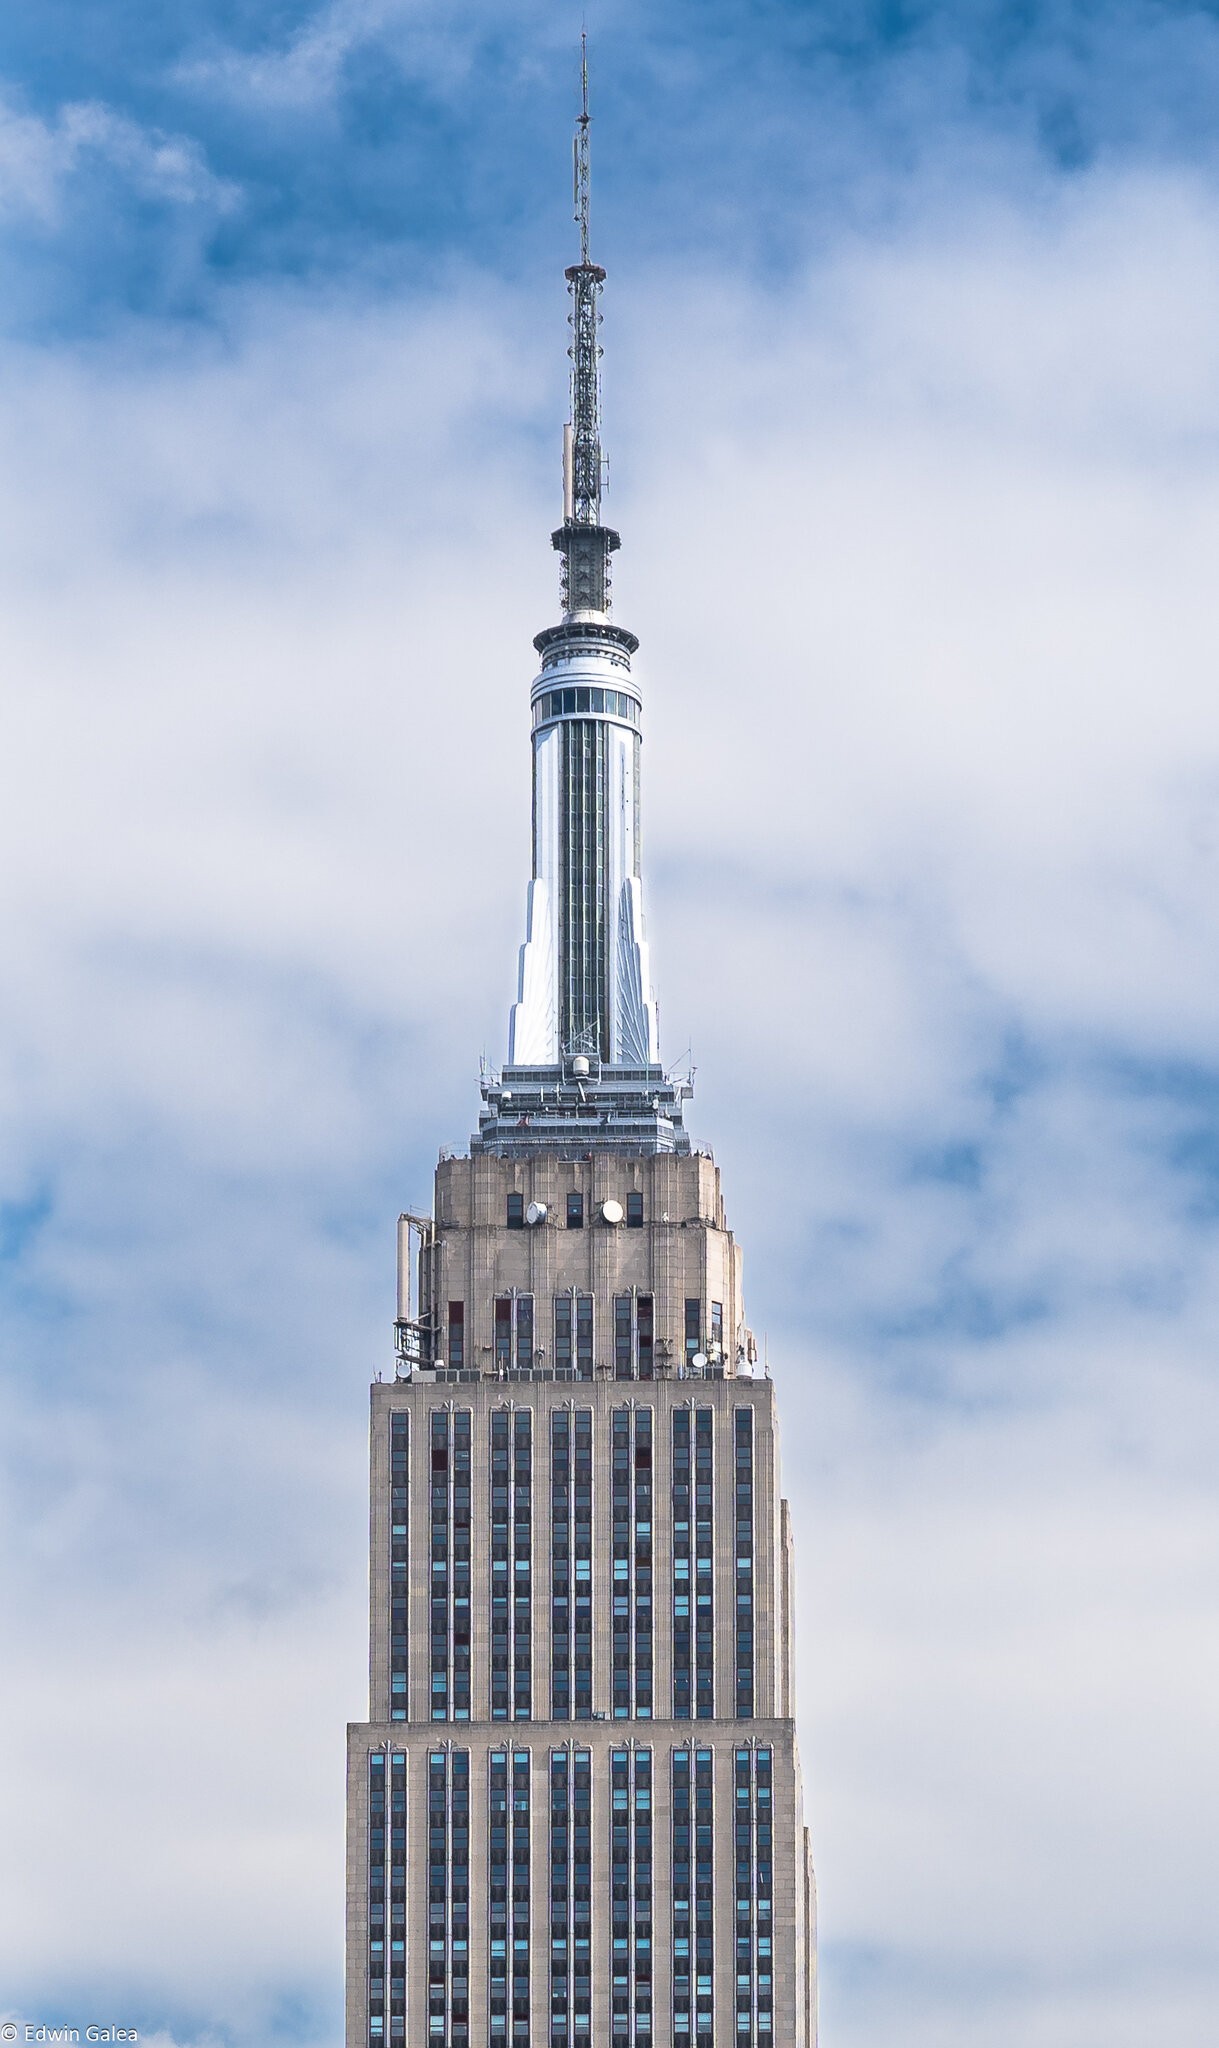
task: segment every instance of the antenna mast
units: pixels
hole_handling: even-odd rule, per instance
[[[580,228],[581,266],[587,266],[589,262],[590,175],[588,81],[587,32],[581,29],[581,78],[582,106],[573,140],[573,178],[575,211],[574,218]]]
[[[574,217],[580,233],[580,261],[565,270],[571,297],[571,414],[564,432],[564,524],[553,540],[563,557],[562,598],[565,617],[591,613],[605,618],[610,610],[610,554],[618,545],[618,536],[601,523],[603,456],[600,434],[600,391],[599,300],[606,273],[590,256],[590,112],[586,30],[581,33],[581,97],[573,144],[573,183]]]

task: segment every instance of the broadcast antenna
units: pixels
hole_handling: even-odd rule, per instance
[[[589,112],[587,43],[586,28],[581,29],[581,75],[582,105],[573,142],[573,181],[575,210],[574,218],[580,229],[581,265],[589,264],[590,164],[589,131],[591,118]]]

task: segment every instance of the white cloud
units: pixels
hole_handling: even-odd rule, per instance
[[[834,2039],[1110,2048],[1136,2036],[1204,2048],[1218,1962],[1203,1903],[1215,1797],[1205,1643],[1215,1621],[1215,987],[1214,435],[1219,344],[1213,201],[1186,182],[1095,179],[1060,213],[928,221],[887,249],[845,248],[786,295],[704,278],[613,283],[604,338],[623,619],[642,632],[649,684],[646,808],[654,934],[670,1055],[692,1035],[701,1065],[696,1129],[717,1144],[799,1461],[804,1712]],[[93,1934],[73,1939],[81,1980],[130,1985],[176,2041],[265,2038],[269,2002],[291,1984],[313,2001],[297,2037],[323,2040],[337,1994],[340,1722],[361,1709],[362,1382],[386,1359],[393,1205],[420,1199],[430,1150],[469,1128],[478,1045],[501,1048],[527,863],[529,637],[553,608],[552,523],[563,338],[555,312],[463,278],[414,311],[249,295],[218,338],[51,357],[10,350],[0,400],[4,731],[0,940],[10,972],[0,1051],[7,1202],[32,1205],[9,1299],[12,1592],[5,1633],[24,1680],[8,1709],[29,1781],[10,1790],[6,1977],[33,1995],[109,1871]]]
[[[203,206],[226,213],[239,202],[239,188],[212,173],[199,146],[193,139],[144,127],[106,105],[95,102],[67,102],[48,120],[24,112],[0,99],[0,217],[32,218],[46,227],[58,227],[64,218],[66,194],[73,181],[104,166],[118,173],[138,195],[178,206]]]

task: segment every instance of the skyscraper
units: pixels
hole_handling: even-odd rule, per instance
[[[541,667],[532,687],[533,871],[506,1066],[483,1077],[480,1122],[465,1156],[441,1155],[432,1216],[400,1218],[396,1374],[372,1387],[370,1720],[348,1728],[347,2048],[815,2048],[815,1902],[793,1715],[791,1537],[779,1476],[774,1395],[744,1317],[740,1252],[727,1225],[716,1164],[684,1129],[688,1087],[662,1067],[642,910],[640,810],[641,694],[631,668],[637,640],[611,617],[610,570],[620,537],[602,522],[598,309],[605,273],[589,257],[587,90],[575,144],[581,261],[571,266],[571,419],[564,431],[561,620],[535,638]]]

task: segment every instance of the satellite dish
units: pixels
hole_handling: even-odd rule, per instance
[[[590,1072],[590,1064],[587,1056],[579,1055],[572,1060],[572,1074],[578,1078],[587,1078]]]
[[[546,1204],[531,1200],[526,1209],[525,1214],[527,1223],[531,1226],[536,1226],[544,1221],[548,1212]]]
[[[696,1371],[701,1372],[706,1368],[708,1361],[706,1354],[700,1351],[694,1354],[690,1362],[692,1366]]]
[[[605,1201],[601,1206],[601,1213],[604,1220],[609,1225],[616,1226],[622,1223],[624,1216],[624,1211],[620,1202],[612,1198]]]

